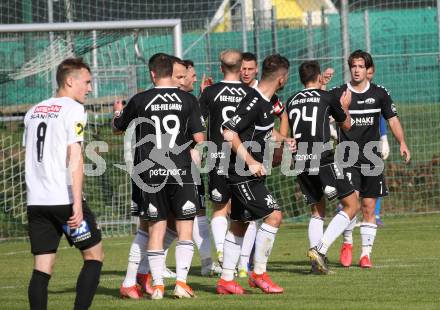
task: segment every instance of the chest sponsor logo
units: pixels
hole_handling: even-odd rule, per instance
[[[365,100],[365,104],[374,104],[375,103],[375,99],[373,98],[368,98]]]
[[[370,126],[374,125],[374,117],[352,117],[351,120],[351,125],[354,126]]]

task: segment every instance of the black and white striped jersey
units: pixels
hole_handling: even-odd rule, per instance
[[[330,133],[329,116],[331,116],[338,122],[344,122],[347,117],[341,106],[338,98],[329,92],[318,89],[304,89],[289,98],[286,106],[291,132],[291,137],[296,139],[298,150],[294,156],[295,161],[305,161],[304,170],[310,169],[310,162],[315,161],[317,165],[325,165],[334,161],[334,154],[331,148],[326,149],[325,144],[330,141]]]
[[[369,82],[363,91],[358,92],[352,87],[350,83],[347,83],[333,89],[329,91],[339,98],[345,90],[349,89],[352,93],[352,101],[349,110],[351,118],[351,129],[347,132],[338,129],[338,138],[339,142],[348,141],[353,141],[357,143],[359,147],[359,155],[358,160],[355,166],[359,167],[364,164],[375,166],[365,155],[364,149],[367,143],[380,140],[380,116],[382,115],[387,120],[393,117],[397,116],[397,111],[389,93],[384,87]],[[376,147],[372,150],[376,156],[381,157]],[[345,154],[345,159],[349,155]]]

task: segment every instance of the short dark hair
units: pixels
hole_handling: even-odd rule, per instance
[[[364,60],[366,69],[370,68],[370,67],[374,66],[373,60],[371,55],[369,53],[362,50],[355,50],[355,51],[351,53],[348,59],[348,64],[351,69],[352,65],[354,59],[358,59],[360,58]]]
[[[242,55],[242,60],[245,61],[255,61],[257,64],[257,58],[255,54],[248,52],[243,52]]]
[[[276,76],[278,72],[282,69],[288,70],[290,66],[288,59],[284,57],[279,54],[275,54],[268,56],[264,59],[262,67],[262,74],[261,78],[262,80],[270,78]]]
[[[186,63],[180,58],[176,56],[170,55],[170,57],[172,60],[173,66],[176,63],[184,66],[187,67]]]
[[[58,86],[59,87],[63,87],[67,77],[73,72],[78,70],[85,69],[91,72],[89,65],[84,62],[82,58],[68,58],[61,62],[58,66],[56,74],[56,79]]]
[[[194,67],[194,62],[192,60],[188,59],[182,61],[184,62],[186,67],[188,68],[189,67]]]
[[[170,55],[163,53],[157,53],[150,57],[148,64],[149,68],[150,71],[155,73],[156,78],[160,79],[161,78],[171,77],[173,72],[173,62]]]
[[[316,81],[318,77],[318,76],[321,72],[320,67],[320,65],[318,61],[313,60],[311,61],[306,61],[302,63],[301,64],[299,68],[299,76],[302,84],[306,85],[307,83]]]

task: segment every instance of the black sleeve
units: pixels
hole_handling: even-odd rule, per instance
[[[192,107],[190,111],[190,115],[188,123],[188,127],[189,133],[193,134],[201,132],[203,132],[207,129],[205,127],[205,122],[200,110],[200,108],[196,98],[194,96],[190,95],[190,99],[191,105]]]
[[[392,100],[392,99],[387,90],[383,88],[381,88],[383,93],[381,102],[382,102],[381,112],[384,118],[387,120],[393,117],[398,115],[396,107]]]
[[[345,121],[347,116],[346,115],[339,101],[338,97],[337,97],[333,94],[329,93],[327,97],[328,98],[328,102],[330,109],[329,111],[331,116],[335,119],[336,122],[341,123]]]
[[[210,88],[208,87],[204,89],[199,98],[199,103],[201,114],[205,119],[208,117],[209,111],[209,105],[208,94],[207,90]]]
[[[137,108],[136,110],[137,104],[136,105],[137,99],[137,95],[133,96],[135,97],[132,97],[125,107],[123,109],[118,117],[115,117],[114,122],[114,127],[122,131],[125,131],[129,125],[131,121],[135,119],[137,114]]]
[[[255,122],[258,117],[261,107],[259,103],[258,98],[252,94],[253,95],[246,95],[240,103],[232,117],[221,126],[228,129],[240,133],[246,129],[250,126],[255,123]]]
[[[328,90],[328,93],[332,94],[334,96],[339,100],[339,99],[341,96],[343,92],[343,91],[342,87],[333,87],[332,89]]]

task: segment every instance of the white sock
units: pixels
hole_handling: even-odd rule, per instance
[[[168,252],[168,250],[174,241],[175,240],[177,239],[177,233],[174,231],[168,228],[167,227],[164,239],[164,248],[165,252],[164,253],[165,257],[164,262],[164,269],[165,271],[167,267],[166,264],[166,260]]]
[[[153,285],[164,285],[163,276],[162,277],[163,272],[163,268],[165,259],[164,250],[148,250],[147,252],[150,269],[153,280]]]
[[[357,217],[355,216],[351,221],[347,228],[345,229],[343,233],[344,243],[353,244],[353,231],[357,223]]]
[[[311,216],[308,228],[309,246],[311,248],[315,247],[321,239],[323,235],[324,229],[324,218],[317,216]]]
[[[224,242],[226,234],[228,230],[228,222],[226,218],[227,217],[220,216],[216,216],[218,217],[213,217],[211,220],[211,227],[215,245],[216,247],[216,251],[219,252],[223,252]]]
[[[207,259],[211,259],[211,242],[210,237],[209,224],[206,216],[197,216],[194,218],[193,233],[193,240],[196,245],[198,249],[201,260],[202,261]]]
[[[226,281],[230,281],[234,279],[234,274],[240,255],[241,247],[243,243],[243,237],[235,236],[232,232],[228,231],[225,238],[223,253],[224,253],[224,258],[222,266],[222,271],[221,278]]]
[[[163,269],[167,268],[166,266],[166,262],[167,252],[172,243],[177,237],[177,233],[167,228],[166,233],[164,239],[164,248],[165,250],[164,254],[165,256]],[[141,260],[140,265],[139,263],[138,273],[142,274],[146,274],[150,272],[150,268],[148,258],[145,254]],[[147,238],[148,238],[148,234],[147,233]],[[147,240],[146,242],[148,242],[148,239]]]
[[[272,249],[275,238],[278,228],[269,225],[264,222],[260,227],[257,233],[256,238],[255,244],[254,265],[254,272],[257,274],[262,274],[266,272],[267,262]]]
[[[254,246],[257,232],[256,222],[252,220],[249,224],[243,239],[243,243],[241,249],[239,265],[239,269],[241,270],[243,269],[247,270],[250,256],[253,246]]]
[[[128,259],[128,263],[126,275],[124,280],[122,286],[126,287],[130,287],[136,285],[136,275],[138,271],[139,265],[143,257],[145,257],[146,251],[146,245],[148,241],[148,234],[142,230],[138,230],[133,241],[131,245]]]
[[[335,240],[340,236],[350,223],[349,216],[343,211],[339,211],[336,215],[331,221],[326,229],[322,238],[318,243],[316,247],[318,251],[322,254],[326,255],[328,249]]]
[[[181,281],[186,283],[187,276],[190,268],[194,252],[194,244],[192,240],[180,240],[176,242],[175,258],[176,256],[176,280]]]
[[[370,256],[374,242],[377,230],[377,225],[372,223],[365,223],[365,222],[361,224],[360,229],[361,240],[362,250],[361,257],[362,257],[366,255]]]

